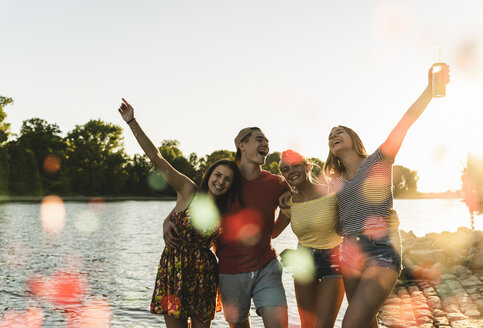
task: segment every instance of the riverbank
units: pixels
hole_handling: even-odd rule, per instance
[[[428,328],[433,327],[459,328],[468,327],[483,327],[483,231],[472,231],[467,228],[461,227],[455,232],[429,233],[422,237],[416,237],[414,233],[401,231],[403,250],[403,262],[404,268],[394,290],[386,301],[380,313],[380,319],[383,325],[389,328],[418,327]]]

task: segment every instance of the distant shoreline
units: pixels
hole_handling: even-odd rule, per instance
[[[171,197],[167,196],[159,197],[137,196],[59,196],[63,201],[72,202],[106,202],[129,201],[175,201],[177,197]],[[49,195],[44,196],[6,196],[0,197],[0,202],[10,203],[40,203],[43,199]]]
[[[177,197],[169,196],[162,196],[158,197],[146,196],[58,196],[65,201],[72,202],[78,202],[101,201],[109,202],[124,201],[175,201]],[[450,199],[463,200],[463,195],[462,191],[448,191],[450,192],[432,193],[418,193],[415,195],[401,197],[397,197],[394,199],[406,199],[410,200],[425,199]],[[44,196],[0,196],[0,203],[14,202],[27,203],[40,203],[49,194]]]

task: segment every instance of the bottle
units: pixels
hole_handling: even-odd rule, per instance
[[[444,80],[443,72],[443,68],[447,65],[445,63],[439,62],[432,65],[432,97],[445,97],[446,95],[446,84]]]

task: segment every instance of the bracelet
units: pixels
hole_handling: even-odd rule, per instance
[[[133,120],[134,122],[135,118],[133,118],[128,121],[127,122],[128,126]]]

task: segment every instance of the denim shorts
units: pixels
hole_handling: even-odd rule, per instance
[[[331,249],[318,249],[302,246],[304,245],[299,244],[297,250],[300,251],[308,251],[311,255],[313,259],[314,263],[314,271],[313,275],[315,279],[320,279],[341,278],[340,265],[339,260],[337,254],[338,247]]]
[[[392,269],[399,273],[402,271],[401,250],[401,243],[398,230],[395,231],[390,232],[379,238],[372,238],[364,234],[354,235],[345,235],[341,247],[341,265],[346,266],[359,271],[362,271],[370,266],[378,266]]]
[[[281,306],[287,308],[287,303],[284,289],[281,278],[283,269],[278,259],[273,259],[262,268],[258,270],[244,273],[234,274],[219,274],[219,281],[224,315],[227,322],[232,323],[240,323],[244,321],[248,318],[252,299],[256,309],[257,314],[259,314],[259,309],[266,306],[275,307]]]

